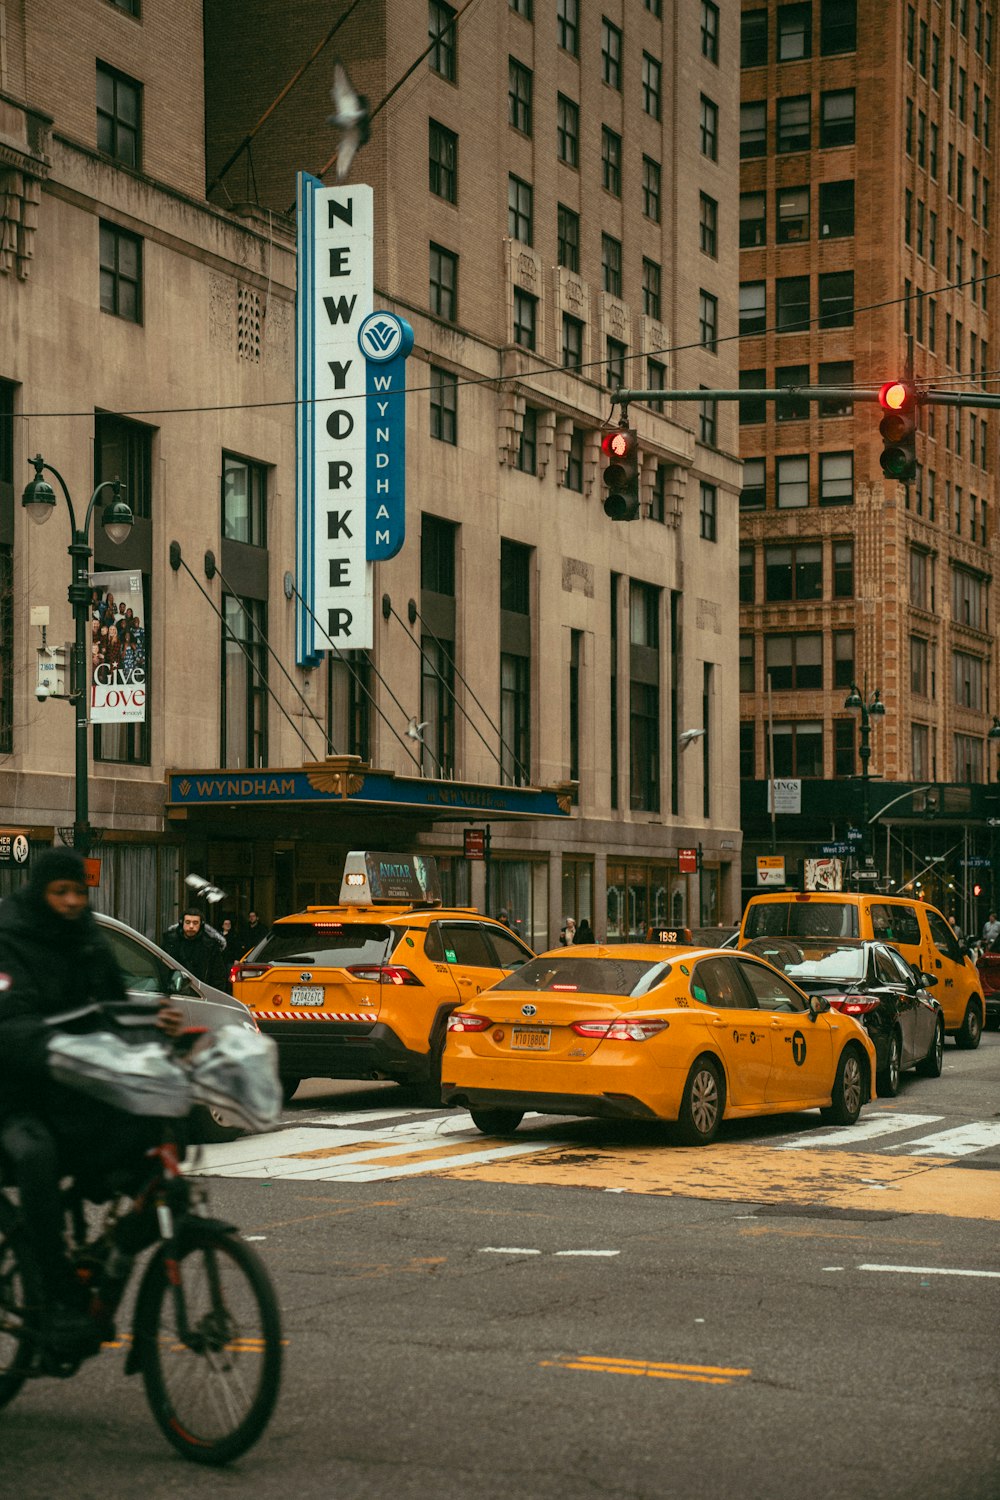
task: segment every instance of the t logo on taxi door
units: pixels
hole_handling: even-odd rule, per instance
[[[790,1040],[793,1056],[793,1060],[797,1066],[802,1066],[806,1057],[806,1039],[801,1031],[796,1030],[793,1034]]]

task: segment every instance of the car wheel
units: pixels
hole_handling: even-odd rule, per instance
[[[925,1057],[917,1066],[917,1070],[922,1076],[931,1077],[941,1077],[943,1066],[944,1040],[944,1018],[938,1017],[931,1047]]]
[[[725,1086],[718,1066],[710,1057],[702,1057],[694,1062],[686,1082],[677,1121],[676,1134],[681,1143],[687,1146],[698,1146],[710,1144],[718,1133],[724,1112],[725,1098]]]
[[[514,1133],[523,1119],[524,1112],[511,1108],[495,1107],[469,1109],[473,1122],[482,1133],[488,1135],[508,1135]]]
[[[961,1028],[955,1034],[955,1041],[957,1048],[965,1050],[973,1050],[978,1048],[981,1039],[982,1023],[982,1015],[980,1007],[975,1000],[971,1000],[968,1005]]]
[[[244,1134],[244,1128],[231,1122],[231,1118],[218,1108],[206,1105],[195,1105],[188,1118],[189,1141],[193,1144],[209,1144],[230,1142]]]
[[[291,1101],[299,1086],[302,1081],[300,1077],[287,1075],[281,1075],[280,1082],[283,1102],[287,1104]]]
[[[821,1109],[821,1116],[826,1122],[844,1126],[853,1124],[858,1120],[866,1092],[866,1064],[857,1047],[848,1045],[841,1054],[835,1077],[830,1105]]]
[[[899,1033],[894,1029],[889,1038],[885,1066],[877,1075],[877,1093],[883,1097],[896,1097],[899,1089],[901,1057],[901,1047]]]

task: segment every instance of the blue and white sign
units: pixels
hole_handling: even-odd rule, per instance
[[[405,538],[405,361],[413,346],[413,330],[405,320],[387,312],[374,312],[364,320],[358,334],[358,344],[367,362],[367,470],[367,556],[371,561],[386,560],[398,554]]]

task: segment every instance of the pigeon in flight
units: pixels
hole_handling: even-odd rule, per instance
[[[428,727],[429,721],[424,721],[418,722],[415,716],[411,716],[406,733],[410,738],[423,744],[424,738],[423,731]]]
[[[334,65],[334,79],[330,94],[335,110],[328,118],[326,123],[334,126],[341,134],[336,161],[336,176],[339,181],[344,181],[356,153],[369,140],[369,99],[357,93],[343,64],[338,61]]]
[[[696,728],[683,731],[679,736],[679,742],[682,750],[686,748],[691,742],[705,735],[706,731],[705,728]]]

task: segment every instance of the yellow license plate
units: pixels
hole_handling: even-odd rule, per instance
[[[511,1048],[521,1050],[548,1050],[550,1046],[551,1032],[550,1028],[541,1027],[513,1026],[511,1034]]]

